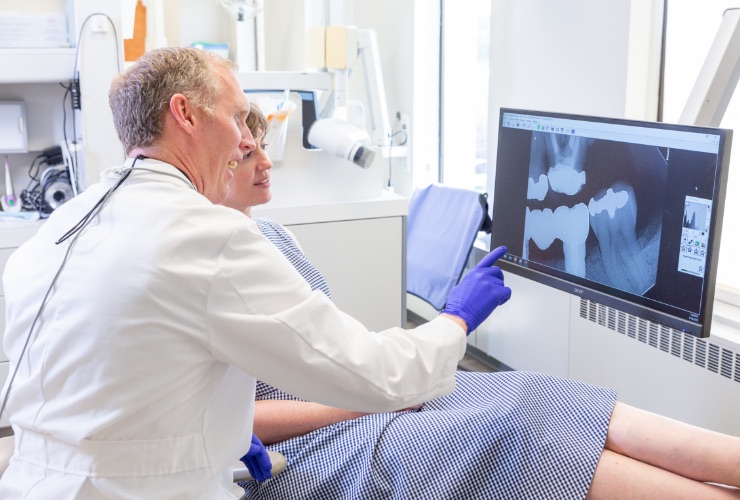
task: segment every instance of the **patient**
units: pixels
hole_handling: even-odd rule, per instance
[[[254,431],[269,449],[285,454],[289,465],[283,473],[263,483],[245,483],[247,498],[403,498],[660,498],[740,498],[740,439],[697,428],[616,402],[616,391],[542,374],[515,371],[496,373],[458,373],[456,389],[448,396],[425,403],[421,407],[393,413],[364,414],[303,401],[258,381]],[[269,125],[254,107],[247,120],[258,146],[236,168],[230,196],[223,204],[250,215],[250,207],[270,201],[270,161],[264,151],[264,134]],[[312,266],[286,229],[274,222],[255,219],[261,230],[284,254],[318,293],[330,294],[322,275]]]

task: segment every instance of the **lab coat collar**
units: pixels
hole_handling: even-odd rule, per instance
[[[135,175],[140,179],[152,178],[164,182],[170,182],[174,184],[183,184],[191,189],[196,190],[195,186],[185,174],[174,166],[165,162],[159,160],[147,158],[140,159],[132,158],[128,158],[124,164],[116,167],[112,167],[105,170],[101,173],[101,183],[113,185],[124,174],[133,166],[133,171],[131,175]]]

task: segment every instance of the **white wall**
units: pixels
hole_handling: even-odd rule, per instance
[[[658,69],[655,57],[639,57],[635,54],[660,54],[654,31],[655,23],[636,22],[632,17],[645,15],[644,6],[633,11],[633,4],[649,3],[626,0],[613,0],[594,2],[587,0],[568,0],[557,2],[542,0],[527,0],[521,1],[493,0],[491,17],[491,29],[489,117],[489,158],[496,158],[499,108],[509,107],[613,117],[628,117],[638,119],[655,119],[657,115],[657,99],[647,98],[658,93]],[[495,169],[488,172],[489,193],[493,193]],[[636,45],[641,47],[640,51],[634,50]],[[495,161],[489,166],[495,168]]]
[[[564,0],[556,3],[545,0],[527,0],[521,1],[495,0],[492,5],[491,30],[489,117],[489,158],[496,159],[499,109],[506,107],[620,117],[625,117],[629,111],[632,118],[654,119],[656,114],[655,101],[647,98],[651,93],[657,96],[657,78],[649,81],[643,77],[651,73],[649,65],[656,60],[650,57],[630,58],[636,40],[642,41],[643,53],[659,52],[659,46],[644,42],[655,40],[651,23],[636,23],[631,16],[645,14],[642,9],[633,12],[631,0],[614,0],[595,2],[588,0]],[[494,314],[477,332],[476,346],[508,365],[518,369],[530,369],[567,376],[569,323],[567,313],[570,299],[567,294],[525,279],[509,276],[515,299]],[[488,176],[488,193],[494,193],[495,161],[490,161]]]

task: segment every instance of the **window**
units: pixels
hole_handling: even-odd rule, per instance
[[[489,61],[491,0],[470,0],[463,2],[447,0],[441,0],[441,60],[440,163],[440,181],[447,185],[486,192],[487,151]]]
[[[674,122],[678,121],[722,20],[724,11],[728,8],[736,7],[736,3],[728,0],[706,0],[702,2],[695,2],[687,0],[669,0],[667,6],[663,115],[665,122]],[[720,126],[734,130],[735,134],[726,197],[717,283],[725,290],[718,290],[718,296],[727,297],[728,292],[733,295],[740,301],[740,263],[735,257],[740,251],[740,227],[734,219],[740,211],[740,141],[737,136],[740,132],[740,93],[736,90],[730,102]]]

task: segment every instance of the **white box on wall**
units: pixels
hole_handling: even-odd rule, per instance
[[[23,101],[0,101],[0,153],[24,153],[28,151],[28,138],[26,117],[25,104]]]

